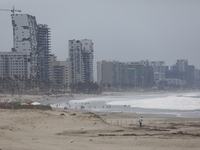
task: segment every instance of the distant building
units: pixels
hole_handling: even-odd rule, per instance
[[[49,56],[50,50],[50,30],[47,25],[39,24],[37,24],[36,19],[35,17],[28,14],[12,14],[11,16],[12,20],[13,32],[13,45],[12,52],[25,52],[29,53],[30,57],[30,72],[30,78],[40,80],[40,81],[49,80],[50,76],[49,74],[50,64]]]
[[[198,87],[199,83],[198,83],[199,81],[196,73],[197,73],[195,68],[196,67],[192,65],[188,65],[188,60],[184,59],[179,59],[181,60],[177,60],[177,61],[174,65],[169,68],[171,69],[166,69],[166,78],[175,79],[179,79],[185,82],[186,82],[186,83],[185,87],[188,88],[194,88]]]
[[[55,89],[61,89],[68,88],[71,82],[71,78],[70,74],[71,70],[70,71],[71,65],[70,67],[70,63],[67,59],[67,61],[55,61],[51,62],[51,78],[50,80],[52,81],[52,85],[54,88]]]
[[[144,87],[144,65],[143,65],[139,62],[122,62],[124,63],[120,63],[120,85],[122,86],[127,85],[125,86],[138,87]]]
[[[163,61],[150,61],[146,60],[146,61],[143,60],[139,63],[143,64],[146,68],[144,69],[149,71],[144,74],[148,73],[152,73],[153,70],[153,75],[154,81],[158,83],[160,81],[164,79],[165,79],[165,67],[166,69],[165,62]],[[152,86],[153,84],[152,80],[151,79],[151,83],[147,81],[145,82],[147,86]],[[148,78],[152,75],[149,74],[147,78]]]
[[[56,58],[55,54],[49,54],[49,65],[50,63],[49,68],[49,77],[51,82],[53,78],[52,66],[53,62],[57,61],[57,56]]]
[[[195,66],[193,65],[188,65],[187,74],[186,79],[186,83],[188,88],[194,88],[195,86]]]
[[[94,58],[93,51],[93,44],[92,40],[84,39],[82,41],[81,39],[82,47],[82,52],[83,68],[83,81],[86,82],[90,82],[94,80],[93,75],[93,56]]]
[[[30,70],[30,77],[33,79],[37,78],[37,55],[37,27],[36,18],[33,16],[26,14],[12,14],[11,16],[12,20],[13,32],[13,46],[12,51],[15,52],[29,52],[31,59],[30,58],[31,63]]]
[[[69,60],[71,63],[71,67],[72,67],[71,69],[72,83],[76,83],[84,81],[83,80],[83,75],[82,58],[82,45],[80,41],[78,39],[77,41],[73,40],[69,40]]]
[[[171,66],[170,70],[171,74],[170,76],[173,78],[180,79],[184,81],[187,81],[188,76],[187,78],[188,63],[188,60],[182,59],[181,60],[177,60],[176,64],[172,66]]]
[[[195,69],[195,87],[200,88],[200,70],[199,69]]]
[[[154,68],[153,67],[151,61],[147,60],[143,61],[145,60],[141,60],[140,63],[140,64],[144,65],[144,88],[152,88],[154,86],[156,77],[155,76]]]
[[[154,73],[154,79],[155,81],[159,81],[165,79],[165,62],[163,61],[151,61],[151,66],[153,67]]]
[[[29,79],[30,77],[30,65],[31,67],[30,54],[27,52],[0,52],[0,77],[5,78],[9,78],[7,77],[13,78],[17,77],[16,76],[20,78]]]
[[[119,73],[120,69],[119,71],[120,67],[119,69],[120,62],[118,61],[108,61],[104,60],[104,61],[97,62],[97,83],[98,83],[105,86],[115,86],[119,85],[120,81],[120,75]]]
[[[98,83],[104,86],[116,88],[143,88],[148,87],[148,88],[153,86],[153,71],[152,67],[149,67],[145,66],[139,62],[125,62],[113,61],[109,61],[103,60],[105,61],[101,61],[97,62],[97,83]]]
[[[179,59],[181,60],[177,60],[176,64],[174,65],[177,71],[182,72],[187,72],[188,66],[188,60],[184,59]]]
[[[97,64],[97,82],[98,84],[102,84],[102,61],[98,61]]]
[[[180,86],[181,87],[186,85],[186,81],[185,81],[178,79],[172,79],[168,78],[163,80],[164,81],[166,81],[169,87],[171,85],[176,86]]]
[[[49,56],[50,50],[50,28],[49,30],[48,25],[39,24],[37,27],[38,28],[37,33],[37,46],[38,60],[37,64],[38,68],[37,77],[38,80],[49,80],[50,78],[50,60]]]
[[[89,82],[93,81],[93,45],[92,40],[89,40],[85,39],[80,41],[78,40],[69,40],[69,45],[68,43],[69,51],[69,60],[71,64],[71,71],[72,83],[85,82]]]

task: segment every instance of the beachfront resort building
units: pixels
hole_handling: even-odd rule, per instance
[[[146,67],[151,67],[153,68],[154,80],[156,82],[158,82],[164,79],[165,79],[165,66],[166,68],[165,63],[164,61],[155,61],[143,60],[139,62],[144,65]]]
[[[51,68],[50,75],[51,73],[50,79],[52,83],[53,88],[56,89],[64,89],[68,88],[71,82],[71,76],[70,71],[71,73],[70,67],[71,69],[70,63],[67,59],[66,61],[52,61],[51,64]]]
[[[30,67],[30,78],[35,79],[37,78],[37,60],[38,56],[37,51],[37,25],[36,18],[33,16],[26,14],[12,14],[11,16],[12,20],[13,34],[13,46],[12,51],[15,52],[25,52],[29,53],[30,57],[29,61],[30,61],[31,66]]]
[[[120,65],[120,85],[123,86],[130,86],[140,88],[144,86],[144,65],[143,65],[139,62],[121,62]]]
[[[154,81],[159,81],[165,79],[165,62],[163,61],[151,61],[150,64],[153,68],[154,72]]]
[[[2,69],[1,70],[1,77],[5,77],[4,78],[8,77],[13,78],[15,74],[15,76],[26,77],[24,78],[43,81],[45,80],[49,80],[50,58],[49,60],[50,46],[50,30],[47,25],[39,24],[37,24],[36,19],[34,16],[27,14],[12,14],[11,17],[12,21],[13,33],[13,45],[12,52],[0,52]]]
[[[31,67],[30,57],[29,53],[25,52],[0,52],[0,77],[2,78],[6,78],[10,77],[11,78],[15,78],[16,76],[22,79],[23,78],[25,79],[30,78],[30,65]]]
[[[119,68],[120,62],[118,61],[112,60],[114,61],[108,61],[105,60],[97,62],[97,83],[105,86],[118,86],[120,82]]]
[[[113,61],[109,61],[103,60],[105,61],[101,61],[97,62],[97,83],[100,84],[105,87],[105,86],[110,87],[108,86],[115,88],[115,89],[120,88],[124,89],[129,88],[142,88],[145,86],[147,86],[148,87],[153,85],[153,71],[151,67],[147,67],[142,64],[139,62],[125,62]]]
[[[49,80],[50,78],[50,28],[45,24],[38,24],[37,27],[37,46],[38,60],[37,64],[38,68],[37,73],[37,79],[40,80]]]
[[[188,65],[188,60],[184,59],[179,59],[181,60],[177,60],[177,61],[174,65],[169,68],[171,69],[167,68],[166,71],[166,78],[179,79],[183,81],[185,81],[187,89],[188,88],[196,87],[199,84],[196,84],[198,80],[195,76],[195,66],[191,65]]]
[[[36,19],[34,16],[27,14],[11,14],[12,21],[13,33],[13,45],[12,52],[0,52],[0,76],[4,78],[13,78],[18,77],[22,78],[29,79],[34,82],[42,85],[45,83],[52,83],[53,88],[63,88],[64,86],[68,86],[71,82],[71,62],[67,61],[56,61],[56,57],[54,54],[50,54],[50,28],[45,24],[37,24]],[[80,46],[82,50],[80,53],[80,56],[83,56],[79,63],[81,70],[81,78],[85,81],[91,80],[94,76],[91,73],[93,69],[93,52],[93,44],[91,40],[82,40]]]
[[[93,44],[92,40],[84,39],[82,41],[81,39],[82,47],[82,52],[83,68],[83,81],[86,82],[90,82],[94,80],[93,75],[93,56],[94,58],[93,51]]]
[[[89,82],[93,81],[93,56],[94,58],[93,51],[93,44],[92,40],[85,39],[83,40],[69,40],[68,46],[69,52],[69,60],[71,64],[71,73],[72,83],[74,84],[80,82]]]

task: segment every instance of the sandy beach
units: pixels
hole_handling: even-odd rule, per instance
[[[164,150],[162,149],[171,150],[197,150],[200,146],[200,118],[172,118],[160,117],[149,115],[142,115],[144,119],[143,126],[140,128],[138,124],[138,120],[141,115],[134,113],[122,113],[118,112],[104,113],[95,113],[95,114],[78,110],[65,110],[57,109],[44,111],[40,110],[16,110],[0,109],[0,150],[56,150],[54,149],[63,150],[65,149],[70,150],[86,150],[90,149],[97,150],[138,150]]]

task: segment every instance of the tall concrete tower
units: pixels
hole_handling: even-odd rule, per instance
[[[13,35],[13,46],[12,51],[15,52],[26,52],[30,53],[30,59],[27,61],[31,63],[30,70],[30,77],[33,79],[37,77],[37,27],[36,18],[33,16],[26,14],[12,14],[11,17],[12,17]]]
[[[50,78],[50,59],[49,55],[50,51],[50,28],[45,24],[38,24],[37,39],[37,44],[38,64],[38,68],[37,79],[42,80],[49,80]]]
[[[72,83],[85,82],[89,82],[93,81],[93,44],[92,40],[85,39],[83,40],[69,40],[69,45],[68,43],[69,51],[69,60],[71,64],[71,73]]]
[[[82,54],[83,66],[83,70],[84,82],[90,82],[94,80],[93,77],[93,56],[94,58],[93,51],[93,44],[92,40],[84,39],[85,40],[81,40],[82,46]]]
[[[75,83],[73,84],[80,82],[84,81],[83,80],[82,63],[83,65],[82,60],[82,46],[81,41],[77,40],[69,40],[68,46],[69,50],[69,60],[71,63],[71,71],[72,83]]]

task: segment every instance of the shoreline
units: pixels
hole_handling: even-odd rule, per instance
[[[132,95],[137,94],[139,93],[120,92],[114,93],[116,92],[106,92],[100,95],[92,94],[66,94],[60,95],[62,94],[54,95],[24,95],[21,97],[15,97],[13,98],[19,99],[23,101],[25,100],[28,101],[33,101],[41,103],[43,105],[49,105],[54,103],[54,104],[58,103],[58,105],[66,103],[66,104],[70,102],[71,100],[75,100],[91,98],[95,98],[109,96],[113,96]],[[173,112],[173,111],[169,113],[162,113],[158,111],[157,113],[150,113],[148,109],[140,108],[130,108],[129,110],[128,105],[124,110],[123,106],[118,106],[122,108],[119,109],[119,111],[112,111],[112,109],[108,109],[108,105],[103,104],[101,105],[94,105],[90,107],[92,107],[91,110],[87,104],[85,106],[84,104],[82,105],[89,108],[83,108],[87,110],[85,111],[93,112],[97,113],[99,108],[100,110],[101,108],[100,112],[108,112],[106,113],[113,112],[135,112],[143,114],[150,114],[155,116],[168,117],[173,117],[188,118],[188,116],[178,116],[177,112]],[[83,104],[77,104],[77,108],[74,106],[73,110],[74,109],[82,109],[79,107]],[[195,115],[191,117],[193,118],[197,118],[200,116],[196,115]],[[93,107],[95,107],[97,106],[99,107],[96,111]],[[157,93],[157,92],[153,94],[162,94],[162,92]],[[148,93],[145,92],[141,94],[150,94],[147,92]],[[7,96],[7,99],[12,98],[9,96]],[[114,105],[111,107],[119,107]],[[72,109],[68,107],[67,107],[67,109]],[[55,107],[57,106],[53,107],[51,108],[57,108]],[[143,111],[142,113],[139,111]],[[191,116],[191,114],[188,115]],[[64,107],[63,105],[63,107],[62,110]]]
[[[118,92],[103,92],[103,93],[98,95],[96,94],[84,94],[80,93],[80,94],[73,93],[59,94],[43,95],[39,94],[37,95],[33,95],[27,94],[19,96],[20,95],[14,95],[13,97],[9,94],[4,94],[0,96],[0,99],[11,99],[24,100],[28,100],[39,101],[39,102],[47,100],[54,98],[63,98],[72,99],[77,98],[75,99],[84,98],[96,97],[111,96],[120,96],[127,95],[144,94],[142,95],[151,94],[158,94],[175,93],[185,93],[196,92],[200,92],[199,90],[191,90],[193,91],[188,90],[186,91],[175,91],[177,92],[171,91],[142,91]]]

